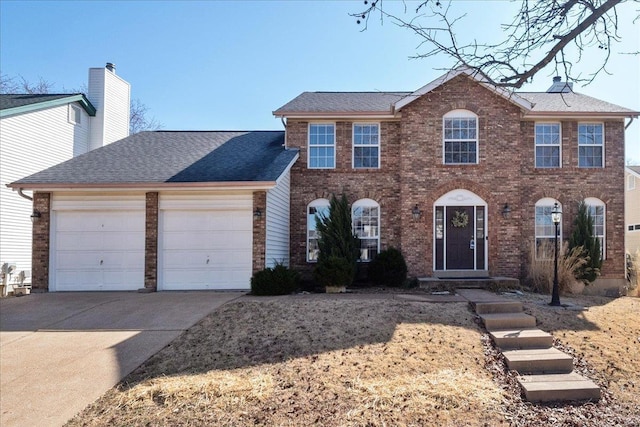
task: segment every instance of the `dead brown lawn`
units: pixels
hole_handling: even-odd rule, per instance
[[[466,303],[425,303],[394,299],[389,295],[372,295],[368,297],[309,295],[259,299],[247,297],[226,305],[203,320],[136,370],[121,383],[71,421],[68,425],[207,425],[360,426],[383,425],[492,426],[509,425],[531,425],[529,421],[553,420],[555,408],[543,408],[534,414],[533,405],[521,402],[517,392],[486,366],[498,366],[496,357],[481,343],[484,334]],[[600,380],[611,380],[613,397],[628,403],[622,413],[616,411],[616,419],[638,416],[638,374],[633,370],[639,366],[638,301],[629,299],[598,301],[585,313],[552,310],[539,304],[536,296],[527,296],[529,310],[541,320],[541,326],[585,354],[585,358],[607,374]],[[596,424],[576,423],[562,425],[608,425],[600,420]],[[589,412],[582,412],[579,417],[588,421]],[[511,412],[531,411],[514,417]]]

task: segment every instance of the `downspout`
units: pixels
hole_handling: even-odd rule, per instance
[[[632,116],[631,115],[630,120],[627,125],[626,125],[624,129],[625,129],[625,130],[629,128],[629,126],[633,123],[634,119],[634,116]]]
[[[281,121],[283,126],[285,130],[285,137],[284,148],[287,149],[287,125],[284,117],[281,117]]]
[[[30,201],[33,201],[33,197],[27,195],[23,193],[23,189],[22,188],[18,188],[17,191],[18,194],[22,197]]]

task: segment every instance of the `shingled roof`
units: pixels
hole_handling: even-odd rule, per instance
[[[493,86],[477,73],[463,67],[459,67],[444,74],[416,91],[410,92],[401,91],[387,92],[304,92],[272,113],[280,117],[304,117],[371,116],[375,115],[392,117],[405,106],[422,96],[458,76],[463,75],[475,81],[522,108],[526,116],[534,117],[547,114],[552,114],[561,116],[578,115],[620,117],[637,117],[640,113],[623,107],[582,94],[571,92],[571,86],[566,83],[554,80],[554,84],[562,88],[563,92],[513,92],[506,89]]]
[[[263,183],[276,181],[297,156],[298,151],[284,149],[284,131],[152,131],[139,133],[92,151],[10,184],[14,188],[38,188],[68,186],[96,187],[123,186],[135,187],[160,185],[165,186],[190,183]]]
[[[35,110],[47,108],[66,104],[74,102],[78,102],[90,116],[96,115],[96,109],[85,96],[84,94],[78,93],[76,94],[0,94],[0,117],[3,117]]]

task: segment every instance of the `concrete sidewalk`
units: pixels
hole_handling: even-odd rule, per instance
[[[93,402],[138,366],[204,317],[222,305],[244,294],[239,292],[168,292],[147,294],[122,292],[104,293],[59,293],[33,294],[25,297],[0,299],[0,426],[55,426],[62,425],[89,404]]]

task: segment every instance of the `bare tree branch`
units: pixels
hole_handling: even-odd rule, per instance
[[[413,58],[425,58],[443,54],[455,59],[454,67],[465,66],[486,78],[491,83],[497,86],[519,88],[549,64],[554,64],[556,72],[563,72],[567,81],[591,82],[601,72],[607,72],[606,66],[610,58],[613,44],[620,41],[618,33],[618,15],[615,9],[626,0],[521,0],[519,11],[510,23],[501,25],[506,37],[499,43],[461,42],[456,37],[457,26],[466,15],[452,16],[451,1],[426,0],[419,2],[415,10],[416,16],[406,19],[388,12],[383,6],[383,0],[364,0],[365,9],[361,12],[351,14],[366,30],[369,18],[374,13],[379,13],[381,21],[387,19],[399,26],[410,30],[422,39],[419,47],[427,50],[417,54]],[[603,50],[601,65],[586,76],[574,73],[574,67],[588,50]]]

